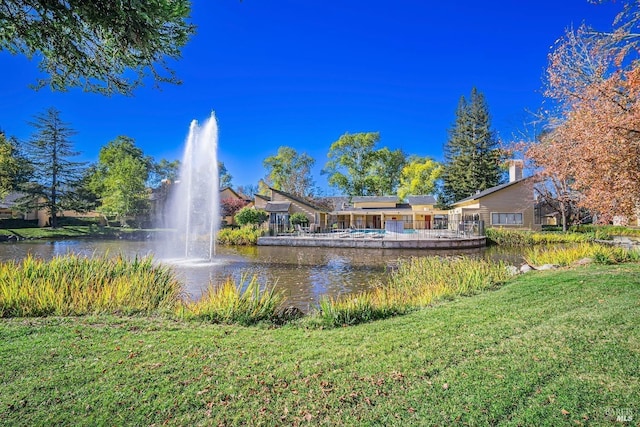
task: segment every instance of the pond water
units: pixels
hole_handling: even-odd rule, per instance
[[[0,261],[21,259],[28,254],[45,259],[69,253],[84,255],[122,254],[128,257],[152,255],[155,260],[172,266],[184,286],[184,292],[194,299],[199,298],[210,282],[217,283],[230,276],[238,280],[244,275],[256,275],[262,283],[274,284],[285,293],[288,305],[293,305],[305,311],[316,304],[322,295],[334,296],[364,290],[384,280],[399,259],[428,256],[451,256],[463,254],[470,256],[506,260],[517,266],[523,261],[518,250],[506,250],[498,247],[467,250],[445,251],[394,249],[369,249],[261,246],[241,247],[219,247],[213,261],[185,261],[170,255],[171,245],[158,245],[151,242],[117,241],[64,240],[60,241],[25,241],[0,244]]]

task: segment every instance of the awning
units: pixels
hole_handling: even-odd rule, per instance
[[[272,213],[288,213],[290,208],[291,202],[268,202],[264,210],[267,212]]]

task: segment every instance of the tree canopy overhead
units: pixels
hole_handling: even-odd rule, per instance
[[[118,93],[129,95],[149,77],[158,85],[163,82],[180,83],[174,72],[167,64],[167,59],[179,59],[181,50],[195,30],[194,26],[187,22],[190,12],[190,0],[125,1],[117,0],[86,1],[81,0],[4,0],[0,5],[0,49],[16,54],[23,54],[30,58],[39,57],[39,69],[48,76],[38,80],[34,87],[41,88],[47,86],[54,90],[64,91],[72,87],[79,87],[86,91],[109,95]]]

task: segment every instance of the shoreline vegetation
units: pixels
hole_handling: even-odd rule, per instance
[[[284,306],[285,296],[272,284],[261,284],[257,277],[243,277],[236,281],[229,277],[223,284],[211,283],[201,299],[194,301],[182,294],[182,286],[171,267],[154,262],[151,256],[129,259],[122,256],[98,256],[90,257],[69,254],[47,261],[29,256],[23,260],[0,263],[0,317],[61,316],[77,316],[97,314],[125,314],[162,315],[181,320],[195,320],[219,323],[248,325],[262,323],[273,326],[292,322],[305,327],[339,327],[359,324],[404,314],[447,300],[476,294],[485,290],[498,288],[524,270],[504,263],[464,256],[448,257],[416,257],[399,261],[397,267],[366,291],[334,297],[322,297],[317,306],[305,315]],[[571,245],[533,246],[524,250],[523,256],[527,269],[567,267],[579,263],[614,264],[640,261],[640,251],[595,243],[578,243]]]
[[[60,256],[49,261],[32,258],[0,264],[0,354],[4,369],[0,370],[0,419],[11,425],[68,425],[80,418],[84,424],[151,425],[454,425],[597,425],[615,422],[620,414],[635,416],[640,395],[640,378],[637,370],[640,312],[640,251],[584,241],[565,245],[532,245],[523,251],[528,265],[554,264],[554,270],[520,274],[518,268],[503,263],[465,257],[422,257],[401,261],[385,281],[366,292],[324,299],[307,315],[283,306],[283,295],[274,287],[247,276],[211,287],[198,302],[183,298],[181,286],[171,269],[148,258]]]
[[[4,363],[1,371],[0,418],[9,425],[71,425],[79,418],[86,424],[150,425],[155,424],[180,425],[354,425],[494,425],[502,422],[512,425],[597,425],[615,422],[619,415],[636,416],[640,395],[640,380],[637,369],[640,311],[640,263],[594,264],[512,276],[499,287],[464,298],[453,296],[429,304],[430,309],[414,310],[403,315],[346,328],[318,328],[292,323],[276,328],[262,323],[249,327],[179,319],[159,308],[154,314],[98,311],[82,316],[21,317],[0,319],[0,354]],[[139,259],[136,269],[116,263],[110,274],[119,269],[149,273],[153,266]],[[41,276],[33,265],[26,270],[35,277]]]

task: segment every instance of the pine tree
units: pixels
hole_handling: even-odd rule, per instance
[[[65,209],[74,195],[74,191],[82,176],[84,163],[71,161],[70,158],[80,154],[74,151],[70,139],[76,132],[66,123],[61,120],[59,111],[54,108],[50,108],[42,114],[36,116],[34,121],[29,124],[37,130],[28,142],[28,157],[33,169],[33,174],[30,181],[23,186],[22,191],[27,194],[24,200],[25,207],[36,208],[46,208],[50,217],[50,226],[56,229],[58,212]]]
[[[503,175],[500,166],[502,155],[495,133],[491,130],[489,110],[483,95],[473,87],[469,103],[462,95],[457,109],[455,125],[450,131],[449,138],[444,148],[445,160],[442,192],[440,197],[442,205],[448,205],[471,195],[478,191],[488,189],[501,183]]]

